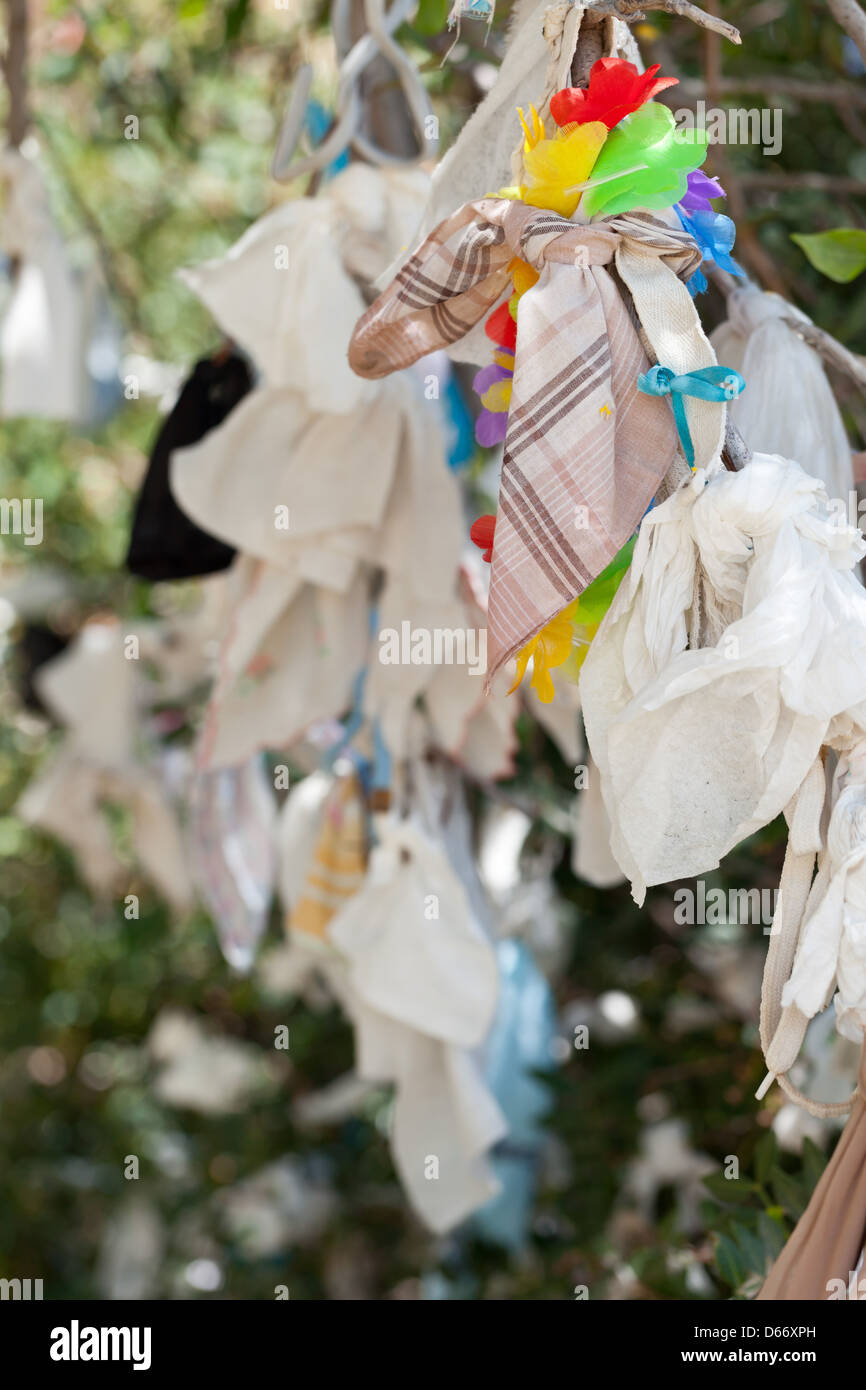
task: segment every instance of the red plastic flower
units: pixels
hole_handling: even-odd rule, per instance
[[[497,345],[505,348],[510,352],[514,352],[516,345],[517,324],[509,309],[509,303],[505,302],[489,316],[485,325],[485,334]]]
[[[551,97],[550,112],[559,127],[563,127],[576,123],[603,122],[610,130],[624,118],[665,89],[677,83],[677,78],[656,78],[660,65],[656,64],[643,73],[639,73],[634,64],[620,58],[601,58],[592,66],[588,88],[565,88]]]
[[[470,537],[473,543],[483,550],[482,560],[490,562],[492,558],[492,550],[496,520],[495,516],[487,514],[480,517],[473,523],[470,529]]]

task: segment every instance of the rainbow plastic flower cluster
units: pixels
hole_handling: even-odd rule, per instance
[[[735,237],[735,225],[729,217],[714,210],[710,199],[726,196],[720,183],[706,175],[700,168],[689,173],[686,194],[676,205],[675,210],[682,226],[693,238],[701,250],[704,264],[713,263],[734,276],[744,276],[743,270],[730,256]],[[696,270],[687,284],[693,296],[706,290],[709,284],[703,270]]]
[[[500,190],[500,196],[518,198],[531,205],[586,222],[639,208],[653,210],[675,207],[682,224],[696,240],[705,258],[741,274],[729,255],[733,242],[733,223],[713,211],[709,198],[723,195],[719,185],[698,170],[706,157],[707,135],[701,131],[678,130],[671,110],[651,100],[678,79],[658,77],[658,64],[641,74],[631,62],[605,57],[593,65],[587,89],[569,88],[554,94],[549,105],[555,129],[550,135],[534,106],[527,117],[519,110],[524,136],[523,180],[519,186]],[[517,687],[532,658],[532,685],[545,703],[553,699],[554,689],[550,671],[560,666],[575,679],[584,655],[630,561],[631,541],[604,572],[518,654]],[[487,448],[505,441],[512,387],[520,299],[539,277],[528,263],[516,258],[511,264],[512,294],[489,317],[484,328],[494,346],[492,363],[477,373],[473,384],[483,406],[476,425],[476,439]],[[494,517],[482,517],[472,527],[472,537],[491,560],[494,543]],[[693,293],[707,284],[698,271],[689,286]]]

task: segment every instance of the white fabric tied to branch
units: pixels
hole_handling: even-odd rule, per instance
[[[496,1194],[499,1187],[486,1160],[486,1151],[506,1133],[507,1124],[484,1082],[475,1051],[486,1037],[494,1016],[498,990],[496,954],[474,917],[465,890],[439,846],[414,824],[383,817],[377,821],[378,847],[374,850],[366,883],[330,923],[327,934],[347,965],[344,1001],[355,1023],[357,1070],[362,1079],[395,1082],[396,1095],[391,1144],[396,1166],[415,1209],[433,1230],[446,1231]]]
[[[580,678],[589,744],[601,772],[603,793],[613,826],[612,847],[641,902],[647,885],[710,871],[734,845],[781,813],[797,790],[827,737],[834,718],[850,710],[866,724],[866,599],[852,569],[866,551],[861,535],[831,512],[822,486],[795,464],[774,456],[756,455],[743,471],[697,477],[650,513],[642,525],[632,565],[591,648]],[[702,609],[701,634],[694,633],[696,605]]]
[[[41,699],[66,730],[60,750],[45,772],[29,783],[16,807],[21,818],[57,837],[73,851],[92,890],[102,898],[121,891],[129,872],[118,852],[105,815],[105,803],[122,804],[132,819],[132,847],[138,864],[176,913],[189,912],[194,900],[192,880],[184,854],[179,822],[167,779],[156,750],[137,735],[146,701],[139,672],[143,663],[127,658],[126,644],[134,635],[140,639],[143,653],[156,658],[159,644],[148,641],[148,624],[136,634],[123,633],[117,624],[93,623],[84,627],[67,649],[42,667],[35,680]],[[158,699],[158,685],[149,698]]]
[[[494,83],[434,171],[429,197],[414,245],[462,205],[516,182],[515,147],[521,136],[516,110],[532,102],[549,123],[549,97],[570,83],[570,73],[585,7],[579,0],[549,5],[546,0],[525,0],[513,10],[505,54]],[[447,351],[454,360],[483,365],[490,360],[490,343],[480,323]],[[614,41],[608,55],[626,58],[642,70],[640,55],[628,25],[615,19],[610,30]],[[379,280],[379,286],[389,283],[407,257],[404,250]]]
[[[833,780],[833,802],[821,865],[809,899],[792,972],[782,994],[784,1007],[795,1006],[809,1018],[825,1006],[836,983],[835,1005],[838,1031],[851,1041],[862,1042],[866,1019],[866,783],[862,765],[865,742],[861,742],[854,755],[843,756]]]
[[[420,171],[352,166],[328,183],[316,197],[283,204],[254,225],[223,258],[184,272],[182,277],[215,315],[224,331],[250,354],[264,379],[224,421],[198,444],[175,452],[171,464],[171,487],[187,515],[241,552],[228,583],[232,611],[222,642],[218,682],[209,706],[199,752],[202,768],[213,770],[242,763],[261,747],[290,745],[315,720],[337,716],[349,705],[357,672],[373,657],[365,697],[367,714],[378,717],[387,746],[396,758],[404,754],[409,714],[418,695],[429,695],[441,734],[436,745],[463,755],[470,719],[476,734],[491,733],[479,682],[464,668],[379,664],[378,643],[370,644],[367,617],[373,569],[385,570],[379,617],[382,627],[458,630],[468,624],[458,576],[464,526],[458,485],[447,465],[439,405],[408,372],[388,381],[367,382],[350,371],[346,357],[349,337],[364,304],[356,281],[371,281],[397,249],[411,240],[429,181]],[[495,746],[483,736],[480,752],[486,771],[506,771],[509,743],[505,730]]]
[[[721,361],[741,371],[749,388],[729,406],[730,417],[754,451],[808,459],[810,472],[824,482],[829,498],[843,502],[846,513],[850,494],[854,488],[851,447],[820,357],[784,320],[796,319],[808,326],[812,321],[780,296],[749,285],[734,290],[727,299],[728,318],[709,337]]]
[[[630,570],[593,644],[581,675],[584,715],[613,827],[612,846],[640,902],[648,884],[706,873],[734,846],[785,810],[791,830],[765,972],[760,1033],[770,1079],[775,1078],[791,1098],[822,1117],[844,1113],[850,1105],[808,1101],[787,1079],[811,1018],[826,1006],[836,985],[837,1027],[844,1037],[860,1042],[866,1023],[866,598],[853,569],[866,550],[859,531],[840,522],[819,482],[785,458],[756,454],[742,472],[698,476],[645,518]],[[826,793],[822,746],[842,755],[831,787],[829,827],[823,833]]]
[[[80,285],[72,268],[67,250],[51,215],[47,190],[38,164],[14,150],[5,150],[0,161],[0,171],[8,189],[0,243],[5,254],[19,261],[13,291],[0,325],[0,411],[4,417],[30,415],[81,423],[88,417],[86,368],[86,312]]]

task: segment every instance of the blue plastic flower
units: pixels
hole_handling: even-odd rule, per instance
[[[686,286],[693,299],[699,294],[705,293],[708,288],[708,282],[707,278],[699,268],[693,274],[686,283]]]
[[[746,274],[730,255],[735,240],[736,230],[732,219],[723,214],[710,211],[685,212],[681,204],[676,209],[681,225],[694,239],[701,251],[704,262],[712,262],[733,275],[742,277]]]

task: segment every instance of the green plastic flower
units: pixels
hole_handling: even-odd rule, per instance
[[[609,134],[594,165],[591,178],[593,186],[584,191],[580,209],[589,217],[611,216],[638,208],[654,210],[672,206],[686,193],[688,174],[702,164],[706,157],[708,138],[706,131],[678,130],[672,112],[664,105],[648,103],[621,121]]]

